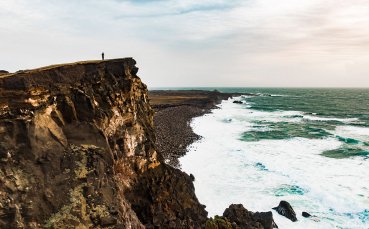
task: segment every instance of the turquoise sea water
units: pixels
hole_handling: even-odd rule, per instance
[[[368,157],[369,153],[368,149],[369,141],[361,139],[356,139],[344,136],[336,135],[332,132],[338,126],[369,127],[369,89],[225,89],[229,91],[245,91],[262,95],[253,97],[248,99],[251,109],[266,111],[276,111],[280,110],[287,111],[300,111],[304,114],[289,117],[303,120],[295,123],[285,122],[275,122],[271,123],[266,121],[260,120],[258,124],[262,128],[269,127],[269,131],[260,131],[258,130],[246,132],[242,138],[246,141],[250,141],[264,139],[286,139],[295,137],[318,138],[335,137],[344,143],[340,148],[321,153],[325,156],[339,158],[354,156],[359,156]]]
[[[288,200],[295,209],[299,220],[296,224],[290,222],[273,211],[274,216],[280,228],[369,228],[369,89],[289,89],[267,88],[205,88],[210,91],[216,89],[222,92],[254,93],[258,96],[242,96],[225,101],[209,114],[193,119],[192,126],[195,132],[204,138],[189,147],[187,155],[181,159],[182,169],[196,176],[195,187],[200,201],[206,205],[210,215],[220,214],[230,203],[243,203],[249,210],[268,211],[282,200]],[[301,211],[307,211],[316,216],[315,220],[302,218]],[[244,104],[234,104],[235,100],[242,101]]]

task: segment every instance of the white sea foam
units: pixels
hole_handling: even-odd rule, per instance
[[[274,97],[286,97],[289,95],[277,94],[272,94],[269,96]]]
[[[256,142],[248,142],[240,141],[240,137],[243,132],[252,129],[254,120],[266,120],[276,122],[280,120],[289,120],[288,116],[298,115],[302,112],[264,112],[249,110],[246,106],[232,103],[232,99],[223,102],[218,109],[209,114],[194,119],[191,125],[196,133],[204,137],[190,146],[187,155],[180,159],[183,170],[196,176],[195,184],[196,192],[200,202],[206,205],[210,216],[217,214],[222,216],[223,210],[233,203],[241,203],[248,209],[252,211],[270,211],[272,207],[277,206],[280,200],[288,200],[295,209],[299,221],[294,223],[272,211],[279,228],[369,228],[368,215],[365,221],[359,218],[358,214],[369,208],[369,182],[363,182],[368,180],[369,174],[369,161],[358,158],[336,159],[324,157],[320,155],[323,151],[337,149],[344,143],[334,138],[314,139],[295,138],[287,140],[264,140]],[[276,190],[287,185],[295,185],[304,190],[304,195],[296,195],[276,196]],[[359,129],[343,126],[345,127],[337,127],[336,132],[367,134],[368,128]],[[306,211],[318,217],[320,222],[315,221],[301,217],[301,211]],[[225,119],[232,120],[224,123]]]
[[[356,118],[340,118],[326,117],[316,116],[308,115],[304,115],[304,119],[307,119],[315,121],[336,121],[344,123],[350,123],[360,121]]]
[[[334,134],[335,134],[342,137],[351,138],[359,140],[365,142],[369,142],[369,128],[352,126],[339,126],[335,128]]]

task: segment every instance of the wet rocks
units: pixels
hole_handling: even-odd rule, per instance
[[[249,211],[245,208],[244,208],[242,204],[232,204],[224,211],[223,216],[216,216],[213,218],[211,218],[206,222],[205,229],[268,229],[279,228],[274,222],[272,212],[258,212],[254,213]]]
[[[235,104],[243,104],[243,102],[241,101],[236,100],[232,102]]]
[[[260,222],[256,221],[254,217],[253,218],[253,213],[248,211],[246,208],[244,208],[242,204],[232,204],[224,211],[223,216],[230,220],[231,222],[235,222],[240,228],[263,228],[262,224]]]
[[[275,210],[281,215],[284,216],[289,219],[293,222],[297,221],[296,214],[291,205],[286,201],[281,201],[278,206],[273,208]]]
[[[320,221],[319,217],[318,217],[314,215],[309,214],[311,213],[306,212],[302,212],[302,215],[304,218],[308,218],[316,222],[320,222]]]

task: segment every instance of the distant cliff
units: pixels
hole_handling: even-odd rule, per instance
[[[58,65],[13,73],[4,73],[0,75],[0,228],[99,228],[103,227],[116,228],[155,228],[195,228],[204,227],[207,217],[206,212],[195,196],[191,178],[186,174],[164,164],[154,145],[155,139],[153,127],[153,111],[148,103],[147,88],[136,75],[138,70],[132,58],[101,61],[92,61]]]

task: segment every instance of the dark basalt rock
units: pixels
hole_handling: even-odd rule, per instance
[[[257,222],[253,216],[253,213],[248,211],[246,208],[244,208],[242,204],[232,204],[224,211],[223,216],[227,218],[230,222],[234,222],[241,228],[260,229],[264,228],[260,222]]]
[[[275,210],[281,215],[284,216],[289,219],[293,222],[297,221],[296,214],[291,205],[286,201],[281,201],[278,206],[273,208]]]
[[[302,212],[302,216],[306,218],[312,217],[312,215],[306,212]]]
[[[162,164],[150,170],[138,177],[139,181],[135,185],[133,189],[126,193],[127,198],[132,205],[134,210],[141,221],[147,228],[155,228],[156,226],[160,226],[160,228],[175,228],[179,229],[194,228],[204,228],[207,218],[207,213],[205,210],[205,206],[200,204],[195,196],[193,183],[189,175],[165,164]]]
[[[190,174],[190,177],[192,181],[195,181],[195,178],[193,174]]]
[[[229,222],[237,224],[237,228],[257,229],[261,228],[266,229],[278,228],[273,219],[273,215],[272,212],[258,212],[254,213],[249,211],[245,208],[244,208],[242,204],[232,204],[224,211],[223,215]]]
[[[236,100],[234,101],[233,102],[233,103],[238,104],[243,104],[243,102],[241,101]]]

